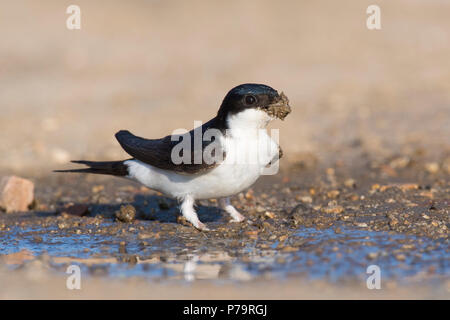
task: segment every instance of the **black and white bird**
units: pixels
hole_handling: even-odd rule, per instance
[[[270,121],[278,118],[283,120],[291,110],[287,97],[268,86],[260,84],[242,84],[230,90],[223,101],[215,118],[185,134],[171,135],[158,139],[145,139],[134,135],[128,131],[122,130],[115,135],[122,148],[133,158],[121,161],[88,161],[80,160],[71,162],[86,165],[90,168],[66,170],[56,170],[56,172],[72,172],[102,174],[121,176],[137,181],[147,187],[158,191],[169,197],[177,199],[181,203],[180,208],[182,215],[198,230],[209,230],[200,220],[194,208],[195,200],[217,198],[221,208],[231,216],[233,222],[241,222],[246,218],[231,205],[229,197],[251,186],[260,176],[265,168],[277,161],[281,154],[281,150],[277,143],[268,133],[266,127]],[[196,140],[200,133],[200,143]],[[267,146],[262,149],[256,146]]]

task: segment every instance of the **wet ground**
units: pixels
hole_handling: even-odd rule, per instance
[[[20,269],[34,261],[44,261],[45,270],[62,275],[70,264],[80,265],[83,273],[93,277],[116,279],[136,277],[161,282],[208,280],[224,284],[296,279],[319,280],[334,285],[344,282],[366,283],[368,265],[380,266],[383,281],[390,281],[400,285],[421,284],[441,289],[448,298],[450,267],[450,254],[448,232],[450,221],[450,178],[445,169],[429,172],[426,164],[417,161],[398,168],[398,158],[385,163],[368,163],[368,169],[357,174],[342,165],[328,168],[305,167],[301,162],[276,176],[263,176],[253,188],[233,198],[233,204],[249,219],[243,223],[228,223],[229,217],[216,207],[215,201],[200,201],[198,208],[200,219],[211,228],[211,232],[200,232],[193,228],[180,217],[176,202],[124,179],[73,174],[55,174],[36,179],[37,199],[32,212],[0,215],[0,251],[8,269]]]

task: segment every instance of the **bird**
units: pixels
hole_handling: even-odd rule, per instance
[[[210,230],[198,217],[195,207],[195,200],[217,199],[220,208],[231,216],[230,222],[242,222],[246,218],[231,204],[230,197],[248,189],[264,173],[264,169],[276,163],[283,153],[277,141],[268,134],[267,125],[275,119],[283,120],[291,111],[288,98],[271,87],[263,84],[245,83],[232,88],[225,96],[215,117],[188,132],[171,134],[159,139],[147,139],[137,136],[126,130],[118,131],[115,136],[120,145],[132,158],[119,161],[99,161],[73,160],[72,163],[83,164],[88,168],[61,170],[54,170],[58,172],[87,173],[110,175],[127,178],[136,181],[149,188],[160,192],[166,196],[178,200],[182,216],[198,230],[203,231]]]

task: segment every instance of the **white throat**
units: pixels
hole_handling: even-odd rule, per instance
[[[232,131],[235,130],[253,130],[262,129],[266,128],[269,123],[273,118],[263,111],[258,109],[247,109],[233,115],[228,116],[227,121],[228,128]]]

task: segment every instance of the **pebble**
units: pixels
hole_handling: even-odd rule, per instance
[[[368,254],[367,253],[367,258],[371,260],[373,260],[377,258],[378,257],[378,253],[376,252],[372,252]]]
[[[93,193],[98,193],[104,190],[104,186],[102,185],[96,185],[94,186],[93,186],[91,190],[92,190]]]
[[[284,252],[295,252],[299,250],[298,248],[290,246],[284,246],[286,247],[282,247],[281,251]]]
[[[355,226],[366,228],[364,227],[368,227],[367,223],[355,223]]]
[[[273,212],[267,211],[265,212],[265,216],[271,219],[275,218],[275,214]]]
[[[429,173],[434,174],[438,172],[439,170],[439,164],[436,162],[430,162],[425,164],[425,170]]]
[[[136,209],[131,205],[122,205],[120,208],[120,210],[116,211],[115,215],[117,219],[118,220],[122,222],[129,223],[135,220],[136,214]]]
[[[265,208],[263,206],[259,205],[258,204],[255,209],[257,213],[261,213],[265,211]]]
[[[328,206],[321,209],[322,211],[323,212],[329,214],[338,214],[343,212],[345,208],[339,205],[334,201],[330,201],[328,204]]]
[[[122,241],[119,244],[119,253],[122,254],[126,254],[127,252],[126,246],[126,242]]]
[[[356,188],[356,181],[354,179],[350,178],[346,180],[345,179],[344,185],[349,188]]]
[[[410,158],[406,156],[402,156],[394,159],[390,161],[389,165],[391,168],[398,169],[402,169],[406,167],[411,163],[411,159]]]
[[[406,260],[406,256],[403,254],[398,254],[394,256],[396,257],[395,258],[399,261],[404,261]]]
[[[338,190],[334,190],[327,192],[327,196],[330,198],[334,199],[338,197],[340,193]]]
[[[390,226],[393,227],[398,224],[398,220],[395,218],[391,218],[390,222],[389,223]]]
[[[8,213],[24,211],[27,211],[29,207],[33,202],[34,198],[34,183],[29,180],[15,176],[5,176],[0,179],[0,208],[2,208]]]

